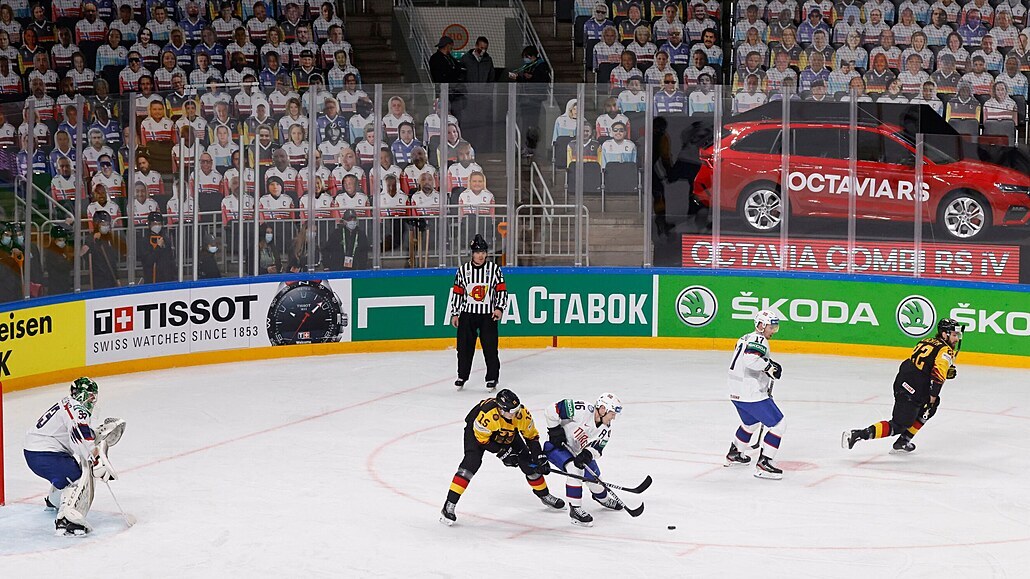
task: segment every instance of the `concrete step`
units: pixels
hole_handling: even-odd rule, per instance
[[[643,262],[643,252],[642,248],[635,251],[620,251],[598,250],[590,247],[589,254],[589,266],[627,267],[640,267]]]

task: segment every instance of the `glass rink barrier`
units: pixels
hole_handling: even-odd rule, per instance
[[[509,265],[651,266],[883,275],[1018,283],[1029,280],[1030,161],[1024,119],[1003,93],[935,100],[902,82],[880,87],[777,68],[744,74],[737,70],[726,82],[704,61],[670,62],[661,54],[642,62],[593,62],[585,83],[408,84],[360,85],[353,78],[330,89],[319,82],[174,84],[158,92],[145,74],[130,93],[112,94],[102,82],[89,94],[70,91],[0,104],[0,170],[0,301],[140,284],[303,271],[457,266],[476,233],[488,240],[491,256]]]

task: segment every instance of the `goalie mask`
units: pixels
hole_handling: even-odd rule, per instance
[[[70,396],[85,407],[88,412],[92,413],[97,399],[98,391],[98,386],[96,382],[87,377],[80,377],[72,383],[70,391]]]

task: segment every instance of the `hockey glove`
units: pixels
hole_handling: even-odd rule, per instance
[[[933,402],[929,402],[924,406],[922,414],[920,417],[920,421],[924,423],[924,424],[934,416],[940,404],[940,398],[938,395]]]
[[[511,446],[507,446],[498,451],[497,455],[504,465],[508,467],[518,467],[518,455]]]
[[[780,379],[782,375],[782,368],[780,364],[770,359],[768,365],[764,370],[767,375],[774,379]]]
[[[562,449],[567,441],[566,434],[563,427],[559,425],[554,427],[548,428],[548,438],[550,442],[555,448]]]
[[[117,474],[113,468],[107,456],[107,448],[108,446],[106,442],[101,442],[97,447],[97,452],[93,459],[92,470],[93,477],[106,482],[117,479]]]
[[[579,454],[574,457],[573,462],[576,467],[580,469],[585,469],[588,464],[593,461],[593,454],[587,449],[583,449]]]
[[[551,466],[549,462],[546,454],[540,453],[536,458],[536,466],[535,473],[542,475],[546,475],[550,474],[551,470]]]
[[[957,376],[957,371],[956,367],[952,365],[948,369],[946,374],[946,378],[949,379],[953,379]]]

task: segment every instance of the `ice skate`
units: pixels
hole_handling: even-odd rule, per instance
[[[545,505],[555,509],[560,510],[564,509],[566,505],[565,501],[550,494],[539,497],[542,503]]]
[[[593,517],[580,506],[570,506],[570,515],[572,524],[577,526],[592,527],[593,523]]]
[[[440,522],[445,525],[449,526],[453,525],[456,520],[455,507],[455,503],[447,501],[441,511],[441,515]]]
[[[782,479],[782,470],[778,468],[772,463],[771,459],[763,454],[759,458],[756,464],[756,469],[754,475],[756,478],[760,478],[774,480],[778,480]]]
[[[727,467],[737,465],[746,465],[751,463],[751,457],[740,452],[732,442],[730,448],[726,456],[726,461],[723,466]]]

